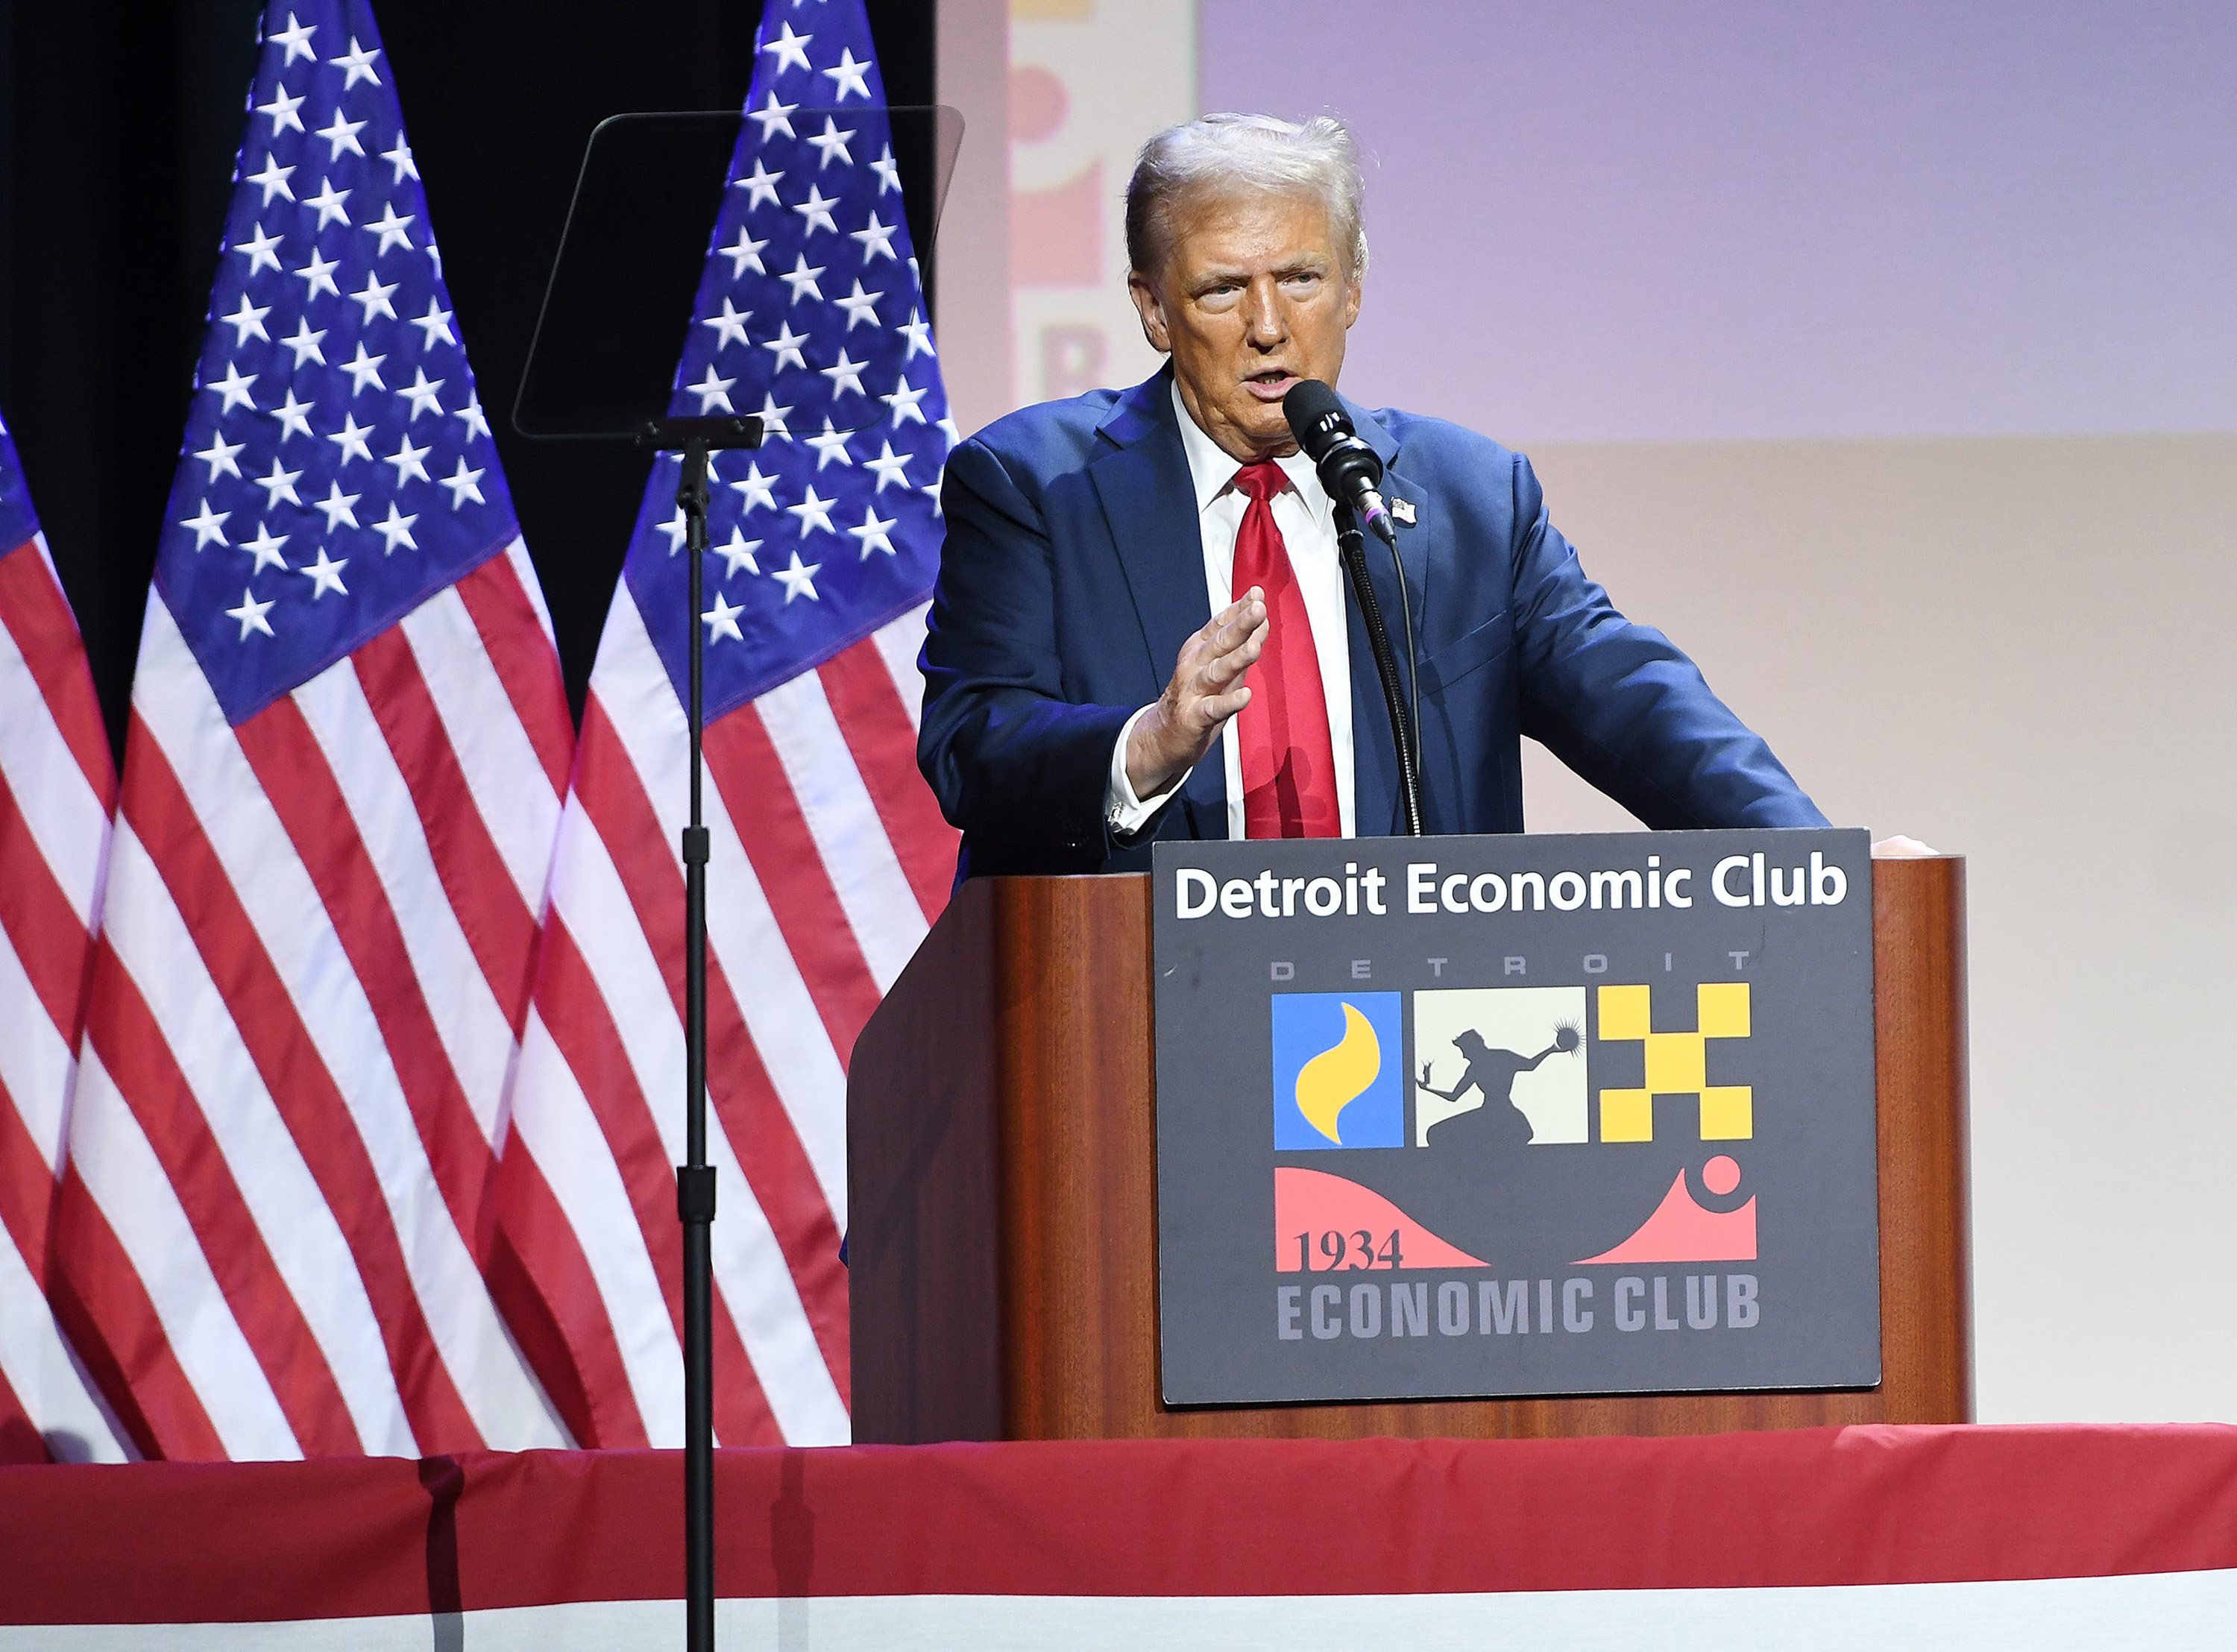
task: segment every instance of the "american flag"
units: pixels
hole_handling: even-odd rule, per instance
[[[501,1320],[480,1269],[477,1227],[497,1150],[570,753],[570,729],[551,635],[452,311],[390,66],[365,0],[283,0],[267,10],[202,353],[146,614],[56,1238],[61,1316],[144,1451],[177,1458],[419,1453],[564,1444],[565,1432]]]
[[[49,1227],[64,1149],[88,959],[98,920],[102,872],[115,784],[81,638],[50,563],[12,440],[0,424],[0,1460],[117,1460],[129,1452],[84,1379],[46,1300]]]
[[[858,1032],[944,904],[957,844],[914,767],[923,614],[937,563],[939,477],[954,439],[906,223],[888,120],[861,0],[768,7],[739,141],[676,382],[675,412],[761,414],[773,438],[760,451],[716,454],[702,628],[707,652],[710,1155],[721,1181],[715,1250],[716,1430],[725,1444],[841,1442],[848,1437],[848,1312],[839,1241],[845,1226],[844,1069]],[[538,1284],[552,1338],[567,1348],[577,1433],[597,1445],[678,1444],[682,1420],[680,1252],[672,1168],[683,1157],[683,875],[677,841],[687,799],[685,565],[674,457],[655,464],[596,664],[555,864],[552,905],[500,1184],[511,1249]]]

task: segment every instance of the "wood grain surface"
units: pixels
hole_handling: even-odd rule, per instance
[[[1965,1139],[1963,860],[1946,858],[1874,863],[1884,1378],[1877,1390],[1171,1409],[1158,1402],[1149,879],[1145,876],[982,879],[965,885],[861,1036],[851,1063],[849,1129],[855,1431],[858,1442],[1160,1437],[1513,1437],[1684,1433],[1871,1422],[1960,1422],[1971,1417]]]

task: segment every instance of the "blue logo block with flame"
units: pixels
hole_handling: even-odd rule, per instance
[[[1403,1147],[1405,1143],[1402,994],[1396,992],[1276,994],[1271,1000],[1274,1145],[1279,1150]]]

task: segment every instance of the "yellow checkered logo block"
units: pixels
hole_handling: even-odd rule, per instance
[[[1644,1040],[1651,1030],[1651,989],[1645,984],[1603,985],[1598,990],[1600,1036],[1602,1040]]]
[[[1696,1030],[1691,1032],[1656,1032],[1652,1028],[1652,990],[1645,984],[1608,985],[1598,989],[1599,1036],[1602,1041],[1636,1041],[1643,1045],[1644,1083],[1641,1088],[1606,1088],[1600,1091],[1600,1137],[1605,1142],[1653,1141],[1655,1096],[1691,1097],[1697,1102],[1701,1141],[1747,1140],[1752,1135],[1752,1100],[1751,1086],[1711,1085],[1707,1081],[1707,1041],[1748,1038],[1752,1029],[1750,988],[1745,981],[1697,984]]]
[[[1746,982],[1700,983],[1697,987],[1697,1027],[1703,1038],[1745,1038],[1751,1036],[1750,987]]]
[[[1673,1095],[1696,1094],[1706,1086],[1706,1038],[1699,1033],[1648,1033],[1645,1040],[1645,1088],[1652,1094]]]
[[[1699,1093],[1699,1135],[1703,1141],[1748,1140],[1752,1135],[1752,1088],[1747,1086],[1706,1086]]]
[[[1649,1142],[1653,1139],[1653,1116],[1650,1091],[1643,1089],[1608,1088],[1600,1091],[1600,1139],[1605,1142]]]

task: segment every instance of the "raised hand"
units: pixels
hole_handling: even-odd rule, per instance
[[[1260,656],[1270,630],[1263,590],[1254,585],[1183,644],[1172,677],[1158,701],[1132,727],[1127,746],[1125,773],[1137,797],[1148,799],[1163,793],[1204,756],[1228,721],[1247,705],[1252,691],[1242,679]]]

